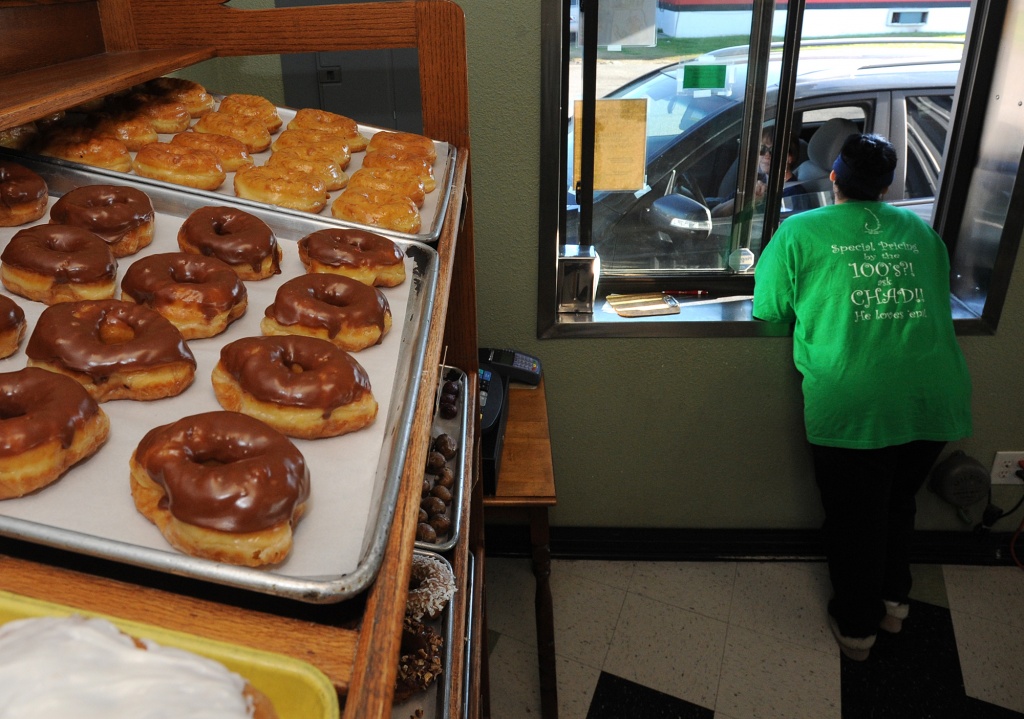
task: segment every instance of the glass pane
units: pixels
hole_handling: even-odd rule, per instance
[[[1007,249],[1018,246],[1019,234],[1003,236],[1012,198],[1019,178],[1021,156],[1024,149],[1024,130],[1019,119],[1019,99],[1024,91],[1024,75],[1020,70],[1024,55],[1024,34],[1018,31],[1024,27],[1024,8],[1014,4],[1008,12],[1004,27],[1015,31],[1004,33],[990,87],[987,91],[985,118],[975,166],[970,170],[971,178],[953,261],[953,293],[974,315],[979,316],[985,311],[990,290],[1004,289],[1011,269],[996,262],[1000,255],[1013,258],[1016,252]],[[1004,98],[1014,98],[1010,103]]]
[[[668,279],[703,273],[731,274],[730,252],[737,246],[753,251],[755,257],[774,228],[764,226],[764,210],[770,157],[740,147],[754,5],[729,5],[729,11],[713,11],[691,0],[657,0],[657,32],[653,46],[629,46],[632,39],[646,35],[611,31],[604,27],[606,6],[652,9],[655,0],[601,0],[599,37],[623,42],[599,47],[596,78],[597,98],[642,99],[646,104],[646,184],[636,191],[595,192],[591,241],[600,256],[602,277],[620,279]],[[947,26],[927,29],[950,33],[947,38],[908,39],[895,36],[907,30],[892,25],[863,30],[864,39],[824,40],[840,24],[874,23],[870,16],[857,10],[835,10],[814,6],[805,14],[791,135],[787,144],[785,180],[780,188],[780,220],[833,201],[828,174],[844,138],[854,132],[881,132],[892,139],[907,171],[894,184],[890,200],[914,200],[915,210],[930,218],[958,72],[968,7]],[[767,79],[764,134],[751,139],[765,146],[774,135],[776,95],[781,69],[785,6],[779,6],[771,18],[773,44]],[[743,184],[737,170],[741,156],[758,157],[751,222],[734,228],[735,199]],[[568,133],[566,244],[580,243],[579,212],[573,180],[574,125],[570,117]],[[569,73],[569,112],[582,93],[581,47],[572,45]],[[570,2],[570,33],[581,40],[586,18],[579,19],[576,0]],[[622,137],[598,135],[597,143],[621,143]]]
[[[691,5],[685,16],[696,18],[710,37],[688,28],[683,37],[679,26],[665,27],[678,13],[658,10],[658,29],[653,47],[603,45],[598,53],[597,94],[599,98],[643,99],[647,106],[646,151],[646,185],[637,191],[595,192],[592,241],[600,256],[602,276],[627,275],[675,275],[695,271],[720,271],[726,268],[732,221],[731,214],[709,220],[711,205],[735,193],[735,166],[738,155],[747,54],[752,14],[749,9],[728,13],[727,20],[713,19],[721,13],[694,12]],[[574,123],[569,126],[567,245],[579,242],[579,217],[573,178]],[[581,49],[574,45],[570,70],[569,107],[582,96]],[[601,27],[597,33],[606,40],[626,40],[635,36]],[[610,23],[602,0],[600,22]],[[595,142],[616,142],[615,136],[599,136]],[[654,1],[648,2],[654,19]]]

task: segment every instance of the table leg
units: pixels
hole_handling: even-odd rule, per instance
[[[532,566],[536,581],[535,609],[540,679],[542,718],[547,719],[557,719],[558,711],[553,607],[550,583],[550,532],[548,518],[548,511],[546,507],[537,507],[530,510],[530,525],[532,552]]]
[[[478,641],[482,642],[480,657],[480,681],[479,716],[483,719],[491,719],[489,665],[489,653],[487,624],[486,591],[481,594],[480,612],[482,612],[481,631],[481,637]],[[473,717],[475,712],[470,712],[468,716]]]

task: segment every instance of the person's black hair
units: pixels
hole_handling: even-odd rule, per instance
[[[836,172],[835,184],[847,199],[872,201],[880,199],[882,192],[893,182],[897,159],[895,148],[885,137],[875,134],[853,134],[845,141],[833,168]]]

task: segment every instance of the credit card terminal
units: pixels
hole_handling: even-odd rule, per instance
[[[542,374],[541,364],[539,359],[525,353],[511,349],[481,348],[479,352],[479,361],[484,364],[489,365],[489,369],[500,373],[510,380],[535,386],[539,384]]]

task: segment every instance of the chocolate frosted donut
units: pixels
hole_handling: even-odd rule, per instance
[[[345,351],[325,340],[297,335],[267,337],[247,337],[232,342],[221,348],[220,359],[213,373],[213,385],[216,397],[225,409],[240,411],[263,421],[287,435],[309,439],[339,435],[360,429],[374,422],[378,407],[372,393],[369,377],[363,367]]]
[[[144,192],[133,187],[113,185],[90,185],[73,189],[56,201],[50,211],[50,223],[78,226],[95,233],[109,244],[115,257],[125,257],[152,243],[155,213],[151,200]]]
[[[243,283],[230,266],[216,258],[182,252],[154,254],[136,261],[129,268],[121,281],[121,297],[152,308],[172,322],[186,339],[210,337],[221,333],[234,321],[243,315],[247,307],[247,292]]]
[[[215,257],[231,266],[243,280],[260,280],[280,273],[281,249],[271,228],[261,219],[240,209],[220,206],[206,206],[196,210],[182,223],[177,236],[179,248],[183,251]]]
[[[110,419],[79,384],[60,374],[29,367],[19,371],[0,374],[0,427],[4,440],[0,445],[0,499],[18,497],[52,483],[69,467],[95,452],[107,439]]]
[[[288,280],[278,288],[274,303],[266,309],[261,328],[265,335],[299,334],[327,339],[346,351],[357,351],[379,343],[390,329],[392,321],[391,312],[387,300],[379,290],[345,276],[321,273],[311,273]]]
[[[28,227],[17,232],[0,255],[0,280],[8,290],[29,299],[50,304],[87,299],[102,299],[112,297],[115,289],[117,263],[108,245],[95,234],[83,228],[66,225],[47,224]]]
[[[396,705],[415,695],[425,691],[443,674],[443,666],[441,656],[444,641],[440,634],[431,627],[406,616],[403,621],[403,630],[401,640],[399,661],[393,700]]]
[[[48,188],[43,178],[33,171],[15,162],[0,160],[0,226],[9,227],[28,223],[39,219],[44,215],[48,199]]]
[[[79,381],[97,401],[120,399],[150,400],[179,394],[191,383],[197,365],[194,356],[173,324],[153,310],[133,303],[110,299],[57,304],[47,308],[40,316],[26,346],[29,364],[65,374]]]
[[[255,566],[282,561],[291,548],[291,528],[300,519],[310,492],[309,474],[303,455],[286,436],[253,418],[236,412],[218,411],[189,416],[147,432],[130,459],[132,492],[138,511],[155,523],[171,544],[186,553],[230,563]]]
[[[341,228],[318,230],[302,238],[298,243],[299,257],[308,272],[341,274],[359,280],[365,284],[392,287],[401,284],[406,276],[404,252],[394,241],[377,234],[359,229]]]
[[[25,333],[26,323],[24,311],[16,302],[4,295],[0,295],[0,358],[5,358],[15,353]]]

